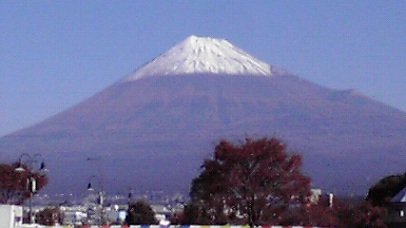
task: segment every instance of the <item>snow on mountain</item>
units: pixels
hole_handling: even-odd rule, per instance
[[[207,73],[212,74],[249,75],[271,76],[276,72],[281,71],[268,64],[252,56],[224,39],[205,37],[190,36],[167,51],[122,80],[125,81],[131,81],[146,77],[155,76],[175,75],[198,74],[203,74]]]
[[[340,194],[363,194],[374,180],[389,173],[404,172],[406,144],[406,114],[359,94],[354,90],[333,90],[315,84],[275,68],[252,57],[224,40],[191,36],[125,79],[132,83],[116,83],[75,106],[35,125],[0,138],[0,159],[12,162],[16,160],[16,153],[41,152],[49,166],[49,193],[83,193],[83,186],[91,175],[96,171],[94,166],[87,161],[89,157],[101,158],[99,166],[103,168],[106,191],[114,192],[123,191],[135,183],[140,190],[161,189],[170,192],[187,192],[191,182],[196,176],[202,161],[211,153],[219,140],[226,139],[236,143],[247,137],[279,137],[286,143],[290,151],[303,155],[303,169],[312,179],[313,186]]]

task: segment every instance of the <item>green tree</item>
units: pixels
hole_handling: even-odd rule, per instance
[[[155,217],[155,213],[152,209],[150,205],[142,201],[137,201],[137,202],[130,204],[127,212],[126,223],[129,225],[142,225],[157,224],[157,221]]]
[[[310,179],[301,173],[301,155],[289,155],[286,150],[286,146],[277,138],[264,138],[256,140],[248,138],[243,144],[237,145],[225,140],[221,141],[215,148],[213,158],[204,161],[201,174],[193,180],[190,193],[191,201],[185,211],[184,218],[193,219],[191,222],[202,224],[224,224],[229,223],[236,224],[263,225],[288,223],[293,222],[300,224],[298,212],[307,205],[310,192]]]

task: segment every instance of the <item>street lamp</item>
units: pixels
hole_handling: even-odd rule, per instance
[[[29,171],[30,176],[27,180],[27,186],[26,186],[30,193],[29,202],[29,224],[33,223],[32,208],[32,198],[33,194],[37,192],[37,185],[36,180],[34,177],[34,172],[36,171],[41,174],[47,171],[45,167],[44,157],[40,154],[35,154],[32,156],[28,154],[25,153],[20,155],[17,167],[15,169],[16,172],[20,172],[21,173],[27,171]],[[36,170],[36,165],[40,164],[38,165]]]
[[[98,180],[98,186],[97,186],[99,189],[98,194],[97,205],[98,203],[98,208],[100,208],[100,215],[99,220],[97,225],[103,225],[104,219],[104,211],[103,207],[104,199],[103,187],[101,179],[97,176],[96,175],[92,175],[89,179],[89,182],[87,186],[87,190],[90,191],[95,191],[94,182],[92,182],[92,180],[97,178]]]

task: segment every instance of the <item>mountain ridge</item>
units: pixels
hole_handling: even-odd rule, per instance
[[[80,103],[44,121],[0,138],[0,155],[2,159],[15,160],[22,153],[42,153],[51,171],[48,192],[81,192],[90,176],[98,170],[87,162],[88,157],[100,157],[107,191],[126,191],[129,185],[137,184],[137,189],[165,189],[187,192],[191,180],[198,172],[203,159],[210,156],[217,142],[223,138],[237,142],[246,137],[279,137],[286,143],[290,151],[303,155],[305,172],[313,179],[313,186],[337,193],[352,193],[361,194],[377,179],[390,173],[404,171],[406,144],[404,137],[406,133],[406,113],[362,95],[353,90],[335,90],[324,87],[273,67],[271,77],[257,74],[203,73],[165,74],[119,81]]]

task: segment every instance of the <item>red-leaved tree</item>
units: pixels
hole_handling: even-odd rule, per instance
[[[47,207],[43,209],[36,214],[36,219],[38,223],[39,224],[49,226],[55,226],[57,223],[62,224],[63,222],[64,215],[60,208],[54,207]]]
[[[43,188],[48,182],[48,178],[44,175],[37,172],[31,170],[24,166],[25,171],[20,172],[16,171],[17,164],[0,164],[0,204],[7,204],[5,203],[21,204],[27,199],[31,198],[31,192],[33,189],[31,178],[35,180],[35,190],[37,191]]]
[[[289,155],[286,150],[286,146],[279,140],[275,138],[254,140],[247,138],[244,143],[237,145],[223,139],[216,147],[213,158],[204,161],[201,174],[192,181],[191,194],[191,203],[186,207],[184,217],[188,219],[190,223],[209,224],[249,224],[249,226],[292,223],[300,224],[300,214],[308,203],[310,192],[310,179],[301,173],[302,164],[300,155]]]
[[[338,227],[343,228],[352,227],[357,228],[368,227],[385,228],[387,227],[384,222],[384,218],[386,214],[386,212],[384,208],[373,206],[369,201],[362,202],[356,205],[349,205],[340,200],[335,200],[334,205],[330,206],[324,205],[321,203],[310,205],[306,209],[302,214],[303,217],[302,220],[307,221],[308,225],[320,227]]]

